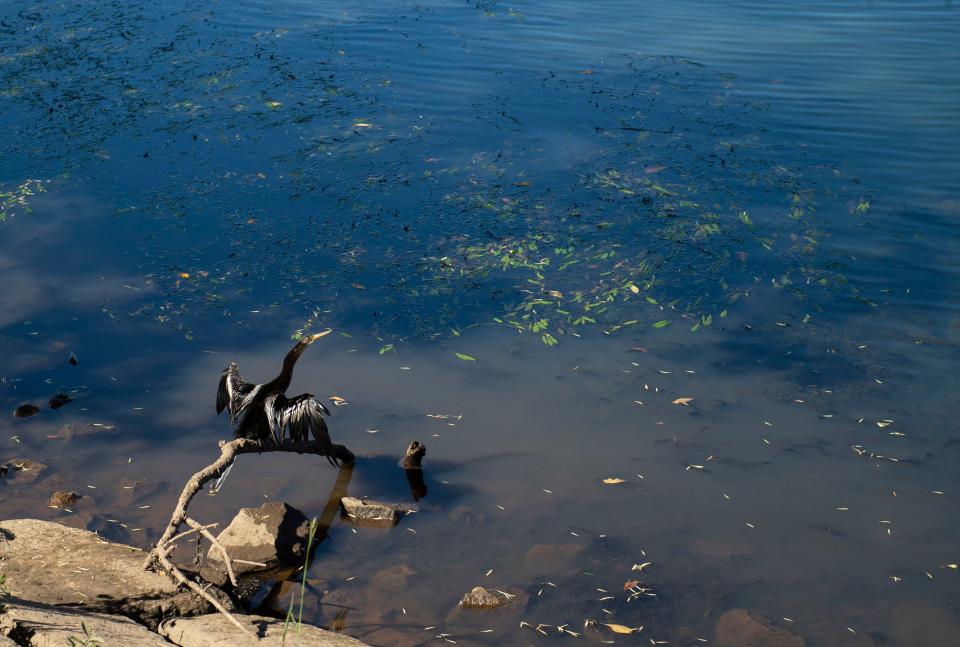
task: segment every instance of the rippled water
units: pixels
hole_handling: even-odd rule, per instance
[[[309,349],[298,367],[293,390],[345,398],[330,420],[332,435],[362,456],[346,484],[350,494],[405,501],[411,497],[396,460],[413,438],[427,443],[427,495],[416,514],[388,532],[334,522],[313,566],[305,616],[377,645],[436,644],[440,633],[462,645],[570,640],[556,625],[579,632],[586,618],[644,628],[639,634],[599,636],[625,644],[702,644],[727,609],[747,608],[804,637],[808,645],[939,645],[960,642],[957,503],[958,230],[960,17],[952,3],[557,2],[306,3],[4,3],[0,8],[0,272],[0,399],[8,411],[33,402],[41,413],[2,421],[6,459],[31,458],[49,466],[35,482],[19,474],[0,489],[1,515],[60,519],[144,547],[157,538],[181,485],[231,432],[213,410],[215,383],[224,364],[236,360],[249,380],[270,379],[295,332],[331,326],[338,332]],[[277,498],[316,516],[327,506],[337,475],[316,457],[244,456],[219,494],[195,502],[197,517],[226,523],[238,508]],[[484,584],[530,597],[524,611],[473,617],[452,612],[463,592]],[[85,494],[74,513],[44,507],[55,488]],[[629,601],[623,584],[636,578],[657,595]],[[44,403],[58,392],[74,399],[55,411]]]

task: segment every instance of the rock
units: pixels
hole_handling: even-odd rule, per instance
[[[100,614],[74,608],[66,608],[13,598],[4,601],[7,611],[0,616],[0,634],[17,638],[14,644],[27,645],[33,647],[48,647],[64,645],[127,645],[169,647],[169,643],[157,634],[125,617]],[[76,642],[69,642],[72,637]]]
[[[136,505],[157,494],[167,491],[169,487],[168,483],[164,482],[155,482],[144,479],[140,479],[135,481],[125,481],[121,483],[121,487],[123,494],[118,498],[118,502],[127,505]]]
[[[893,610],[891,617],[893,645],[909,645],[913,647],[931,647],[951,644],[956,645],[960,644],[960,624],[956,615],[946,608],[930,606],[900,606]]]
[[[476,587],[463,596],[459,603],[446,615],[446,621],[448,625],[475,630],[481,629],[489,625],[490,619],[488,614],[496,614],[499,622],[515,622],[521,619],[529,604],[529,596],[526,592],[512,588],[492,588]]]
[[[368,608],[368,598],[364,591],[348,588],[348,583],[341,587],[323,591],[316,621],[320,624],[332,628],[343,624],[347,617],[351,614],[351,610]]]
[[[28,519],[0,521],[0,573],[6,577],[6,585],[12,596],[51,605],[78,605],[87,610],[126,615],[150,626],[167,617],[205,613],[209,611],[207,603],[189,591],[182,591],[165,575],[143,570],[142,565],[146,555],[137,548],[108,542],[91,532],[67,527],[57,523]],[[226,596],[214,587],[208,590],[232,609],[232,604]]]
[[[48,502],[48,506],[59,509],[72,508],[81,496],[72,491],[56,490],[51,496]]]
[[[705,556],[727,559],[738,557],[746,557],[752,555],[753,551],[752,547],[748,545],[724,543],[707,540],[697,540],[692,544],[691,548],[694,553]]]
[[[49,408],[54,410],[58,409],[71,402],[72,398],[67,394],[62,393],[58,393],[48,400],[48,404]]]
[[[40,411],[38,407],[32,404],[24,404],[17,407],[14,412],[13,415],[18,418],[25,418],[34,415]]]
[[[805,641],[800,637],[784,629],[773,626],[764,618],[743,609],[733,609],[723,614],[716,625],[714,633],[714,646],[719,647],[805,647]]]
[[[509,604],[509,598],[501,593],[488,590],[479,586],[474,588],[463,597],[458,605],[462,609],[495,609]]]
[[[100,423],[69,423],[63,425],[58,432],[47,436],[48,439],[55,440],[72,441],[72,440],[95,435],[102,436],[119,432],[115,425]]]
[[[44,473],[48,470],[48,465],[28,459],[22,458],[14,458],[6,461],[0,465],[0,477],[4,478],[7,482],[15,485],[19,485],[32,483],[42,478]]]
[[[120,544],[127,544],[132,540],[129,530],[118,521],[112,521],[99,515],[88,512],[83,512],[60,518],[58,522],[65,526],[93,532],[103,539]]]
[[[284,632],[284,621],[268,617],[252,615],[235,617],[256,636],[261,636],[260,640],[252,636],[245,636],[221,614],[208,614],[202,616],[172,619],[162,623],[158,629],[160,634],[181,647],[240,647],[268,645],[279,645]],[[299,639],[296,634],[296,627],[290,627],[287,632],[286,644],[292,647],[366,647],[365,643],[345,635],[324,630],[314,626],[305,624],[301,626]]]
[[[360,499],[352,497],[343,497],[341,501],[342,508],[348,520],[358,525],[388,527],[397,524],[401,515],[412,512],[416,512],[416,507],[402,504],[394,504]]]
[[[315,580],[308,580],[306,588],[302,588],[300,581],[286,581],[276,583],[254,611],[273,613],[283,617],[292,606],[299,613],[301,594],[303,595],[303,619],[316,623],[320,615],[320,599],[327,582]]]
[[[380,570],[373,576],[372,581],[378,585],[384,587],[402,590],[407,588],[409,578],[419,574],[416,570],[405,564],[398,564],[398,565]]]
[[[525,566],[530,571],[534,571],[540,574],[551,573],[566,573],[578,570],[578,559],[585,547],[580,544],[537,544],[530,548],[525,557]]]
[[[244,560],[233,564],[233,569],[237,575],[274,568],[282,565],[297,566],[304,563],[310,523],[304,513],[282,502],[268,502],[257,508],[242,508],[225,530],[216,537],[226,550],[232,560]],[[225,581],[226,573],[219,551],[212,547],[208,552],[202,576],[218,584]]]
[[[466,505],[461,505],[452,509],[448,514],[448,519],[454,522],[466,525],[476,525],[485,523],[488,520],[486,514]]]

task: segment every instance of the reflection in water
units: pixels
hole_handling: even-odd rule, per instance
[[[342,498],[346,496],[354,468],[353,464],[340,465],[336,480],[325,505],[319,515],[313,518],[311,523],[312,537],[309,550],[306,557],[306,565],[311,564],[320,546],[327,537],[331,526],[338,517]],[[267,575],[261,574],[256,575],[256,586],[252,587],[247,582],[240,587],[252,593],[248,601],[250,608],[262,612],[271,611],[284,616],[283,605],[286,601],[280,599],[284,582],[291,581],[291,577],[302,572],[304,567],[279,569]],[[293,609],[294,600],[292,592],[287,609]],[[302,581],[306,581],[305,573]]]

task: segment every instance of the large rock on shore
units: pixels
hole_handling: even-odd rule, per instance
[[[77,605],[87,610],[128,616],[152,627],[166,617],[203,614],[211,610],[206,602],[191,592],[181,590],[166,576],[142,569],[145,553],[137,548],[108,542],[94,533],[50,522],[30,519],[0,521],[0,573],[6,576],[6,586],[12,596],[49,605]],[[232,609],[232,603],[220,592],[221,600]],[[217,595],[217,589],[211,588],[211,593]]]
[[[227,527],[217,537],[231,559],[234,571],[238,576],[245,573],[265,570],[285,565],[290,566],[302,565],[305,559],[310,523],[304,513],[282,502],[268,502],[257,508],[242,508]],[[226,580],[226,571],[219,551],[212,546],[207,555],[206,563],[201,573],[209,581],[222,585]]]
[[[4,600],[7,609],[0,617],[0,634],[16,638],[16,642],[12,641],[8,644],[28,645],[32,647],[60,647],[73,644],[69,639],[74,638],[78,645],[132,645],[147,647],[170,647],[169,643],[159,635],[125,617],[100,614],[74,608],[65,608],[12,598]],[[4,639],[0,637],[0,645],[4,644]]]
[[[263,645],[280,645],[284,630],[284,621],[257,615],[235,616],[250,632],[252,636],[243,634],[221,614],[209,614],[195,617],[169,620],[162,623],[157,631],[172,642],[182,647],[259,647]],[[345,635],[328,631],[309,625],[301,625],[299,638],[296,624],[291,624],[287,630],[285,644],[290,647],[367,647],[364,643]]]

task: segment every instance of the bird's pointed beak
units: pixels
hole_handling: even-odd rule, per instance
[[[327,329],[327,330],[308,336],[307,339],[308,343],[312,343],[325,336],[332,332],[332,329]]]

